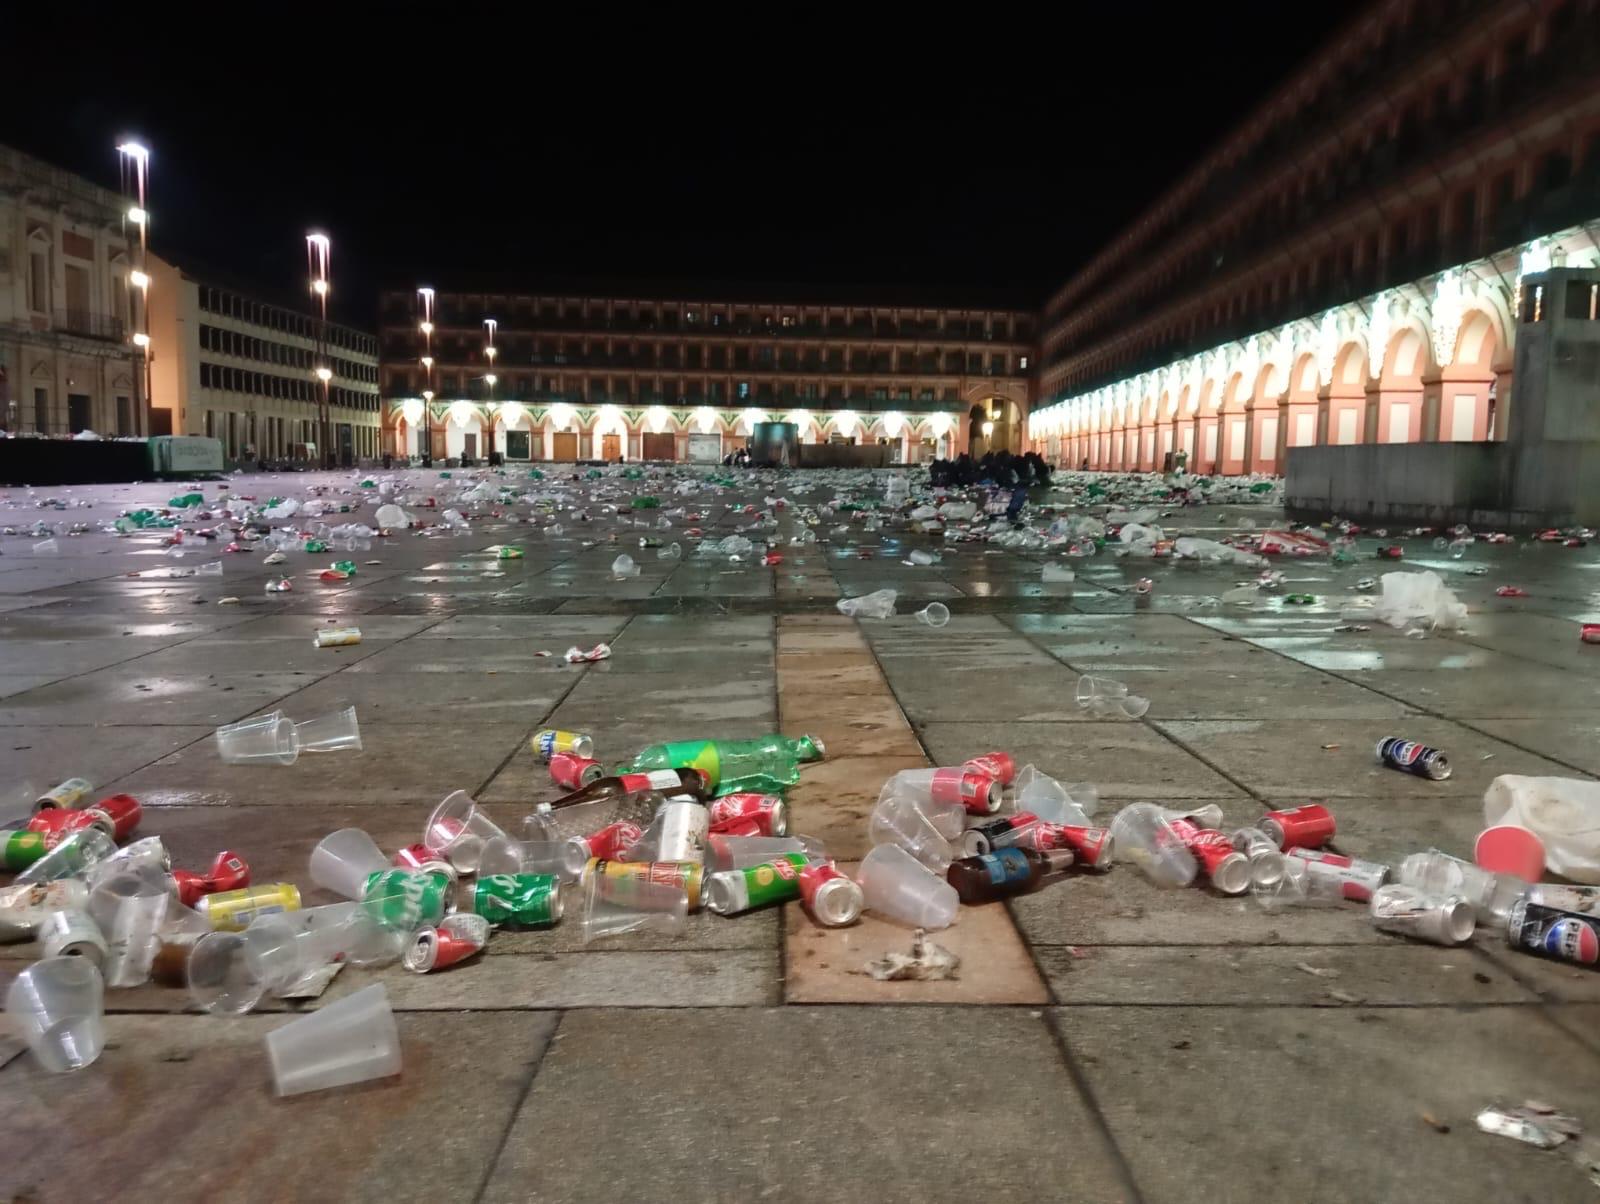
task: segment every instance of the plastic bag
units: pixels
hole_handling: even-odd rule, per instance
[[[1467,609],[1434,571],[1383,573],[1381,580],[1382,593],[1373,611],[1377,618],[1394,627],[1403,629],[1416,623],[1436,629],[1457,629],[1465,624]]]
[[[1507,825],[1522,827],[1536,835],[1545,846],[1547,869],[1577,882],[1600,886],[1600,782],[1556,777],[1529,777],[1503,774],[1493,780],[1484,797],[1485,826]]]
[[[851,617],[883,619],[894,615],[897,591],[890,589],[884,589],[863,596],[841,599],[837,603],[838,612]]]
[[[380,506],[376,511],[375,520],[379,528],[394,529],[406,528],[412,526],[412,519],[402,508],[397,505],[391,503]]]
[[[1267,563],[1263,557],[1212,540],[1185,536],[1177,539],[1174,546],[1174,554],[1181,559],[1196,559],[1221,563],[1231,563],[1251,567],[1261,566]]]

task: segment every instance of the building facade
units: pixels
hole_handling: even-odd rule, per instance
[[[385,449],[398,456],[479,457],[493,450],[512,460],[715,460],[744,445],[755,422],[787,419],[800,425],[802,441],[883,442],[896,462],[986,447],[1020,448],[1034,362],[1035,316],[1022,310],[934,308],[906,305],[558,293],[492,294],[405,292],[384,293],[380,309]]]
[[[150,309],[153,356],[153,427],[155,432],[211,436],[221,441],[226,459],[317,460],[322,384],[317,375],[318,321],[312,314],[267,300],[152,256]],[[375,335],[333,323],[327,323],[325,362],[332,374],[328,384],[334,447],[342,464],[379,455],[382,420],[379,401],[378,344]]]
[[[1057,292],[1043,312],[1037,400],[1028,422],[1030,440],[1058,463],[1109,469],[1158,469],[1174,451],[1186,452],[1190,470],[1224,473],[1281,472],[1288,448],[1318,444],[1503,439],[1515,404],[1513,344],[1522,273],[1555,265],[1584,266],[1600,260],[1600,10],[1595,0],[1385,0],[1367,7],[1209,156]]]
[[[89,430],[103,436],[148,434],[140,358],[131,341],[130,276],[133,267],[126,201],[118,195],[15,150],[0,145],[0,427],[11,433],[65,436]]]

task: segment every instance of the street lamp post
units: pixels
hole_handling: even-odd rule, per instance
[[[420,319],[419,327],[424,339],[424,354],[421,361],[425,371],[424,406],[424,440],[420,458],[424,467],[431,467],[431,402],[433,398],[432,381],[433,358],[431,354],[431,339],[434,328],[433,318],[435,291],[429,287],[422,287],[418,289]]]
[[[315,374],[321,385],[319,408],[319,438],[324,466],[330,468],[335,464],[332,437],[330,394],[332,372],[327,363],[327,299],[332,286],[329,274],[331,251],[330,240],[325,233],[311,232],[306,238],[311,293],[318,305],[318,320],[316,332],[316,361]]]
[[[496,409],[494,399],[494,387],[497,381],[497,377],[494,372],[497,349],[494,342],[498,324],[495,318],[485,318],[484,323],[486,334],[485,355],[489,369],[485,377],[488,395],[488,440],[484,453],[486,462],[495,452],[495,425]]]
[[[147,196],[149,149],[137,141],[129,140],[116,146],[122,161],[125,186],[131,186],[135,204],[127,213],[127,219],[137,226],[139,235],[137,259],[128,279],[139,292],[139,300],[135,303],[130,294],[130,322],[134,328],[132,341],[142,354],[142,364],[135,372],[134,426],[149,434],[149,421],[146,411],[153,401],[149,322],[148,227]]]

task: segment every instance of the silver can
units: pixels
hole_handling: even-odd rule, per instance
[[[43,947],[45,957],[80,956],[91,961],[102,969],[108,955],[108,944],[99,927],[87,912],[80,910],[59,910],[50,913],[41,924],[38,937]]]
[[[1308,872],[1314,877],[1336,883],[1342,897],[1349,900],[1365,902],[1370,901],[1375,891],[1387,881],[1390,871],[1388,865],[1363,860],[1318,849],[1295,848],[1288,851],[1288,856],[1304,864]]]
[[[655,861],[703,863],[709,823],[709,810],[700,803],[684,799],[669,799],[660,806],[656,818],[660,825],[660,846]]]
[[[1231,834],[1234,848],[1249,857],[1252,883],[1261,887],[1272,886],[1281,880],[1284,872],[1284,857],[1278,845],[1267,832],[1256,828],[1242,828]]]
[[[1374,927],[1431,943],[1448,946],[1459,945],[1470,939],[1475,927],[1475,913],[1472,904],[1461,896],[1432,896],[1412,886],[1392,884],[1378,887],[1372,894],[1370,911]]]

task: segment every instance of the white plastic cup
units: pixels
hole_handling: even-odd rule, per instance
[[[612,880],[601,874],[590,874],[584,884],[584,897],[580,923],[580,936],[584,945],[601,938],[637,933],[676,938],[682,935],[687,926],[688,894],[681,886],[637,879]]]
[[[497,826],[465,791],[455,791],[441,801],[430,816],[425,826],[423,840],[426,847],[446,858],[460,873],[476,873],[485,843],[496,838],[506,839],[507,834]]]
[[[1395,877],[1400,884],[1416,888],[1424,894],[1440,899],[1460,896],[1471,904],[1478,922],[1504,925],[1512,904],[1526,891],[1529,884],[1510,875],[1499,875],[1436,849],[1408,855],[1401,863]]]
[[[148,980],[169,904],[177,903],[163,876],[152,870],[130,869],[106,876],[90,891],[87,910],[107,941],[107,955],[102,968],[105,985],[115,988],[129,988],[141,985]]]
[[[360,829],[348,828],[331,833],[315,846],[310,858],[310,875],[317,885],[351,900],[361,900],[370,875],[390,869],[390,862],[369,834]]]
[[[576,880],[577,873],[570,868],[567,843],[559,840],[538,840],[520,841],[507,837],[497,837],[484,842],[476,871],[479,877],[502,875],[531,874],[553,875],[569,881]],[[581,864],[576,870],[581,872]]]
[[[102,1051],[105,1039],[103,1006],[104,984],[100,971],[91,960],[80,957],[54,957],[36,962],[16,977],[6,995],[6,1012],[40,1065],[52,1074],[81,1069],[93,1063]]]
[[[893,846],[903,850],[916,861],[937,873],[943,873],[955,857],[955,851],[949,840],[934,824],[916,801],[895,795],[883,801],[875,807],[869,819],[869,838],[878,847]]]
[[[1285,857],[1282,862],[1280,875],[1265,881],[1252,877],[1251,894],[1264,909],[1273,912],[1288,907],[1340,907],[1346,902],[1342,884],[1335,876],[1312,873],[1307,862],[1297,857]]]
[[[950,621],[950,612],[947,606],[941,603],[935,602],[929,604],[916,613],[915,617],[923,624],[932,628],[939,628],[944,626]]]
[[[219,727],[214,734],[220,759],[229,764],[272,764],[289,765],[295,763],[300,750],[296,740],[296,725],[278,710],[270,714]]]
[[[1131,719],[1138,719],[1148,712],[1150,704],[1148,700],[1139,695],[1131,694],[1125,684],[1108,678],[1088,675],[1081,675],[1077,683],[1076,700],[1079,706],[1102,718],[1119,716]]]
[[[1433,896],[1413,886],[1390,884],[1375,889],[1369,905],[1374,927],[1440,945],[1451,946],[1463,944],[1472,937],[1475,926],[1474,905],[1462,896]]]
[[[299,752],[327,752],[345,750],[360,750],[362,746],[355,706],[292,725]]]
[[[316,951],[323,961],[342,960],[354,966],[375,967],[389,964],[402,957],[409,934],[384,924],[371,908],[360,902],[345,902],[298,910],[262,918],[289,924],[311,941],[306,947]]]
[[[862,890],[866,908],[914,927],[929,929],[942,929],[954,922],[959,908],[959,895],[949,883],[929,870],[903,848],[893,844],[882,844],[870,851],[859,867],[856,879]]]
[[[1017,810],[1034,813],[1043,821],[1080,827],[1092,826],[1089,818],[1098,805],[1098,789],[1091,783],[1077,783],[1067,787],[1030,764],[1019,769],[1014,783]]]
[[[397,1027],[383,984],[374,984],[338,1001],[297,1018],[266,1035],[266,1049],[277,1095],[286,1096],[344,1086],[399,1074],[403,1065]]]
[[[91,867],[114,855],[117,849],[111,838],[96,827],[74,833],[58,843],[56,847],[17,876],[13,885],[26,885],[85,875]]]
[[[611,567],[613,578],[628,578],[637,576],[642,572],[640,568],[628,554],[622,554],[615,558]]]
[[[725,836],[713,834],[707,840],[705,869],[709,873],[741,869],[766,863],[788,853],[800,853],[810,860],[827,860],[820,842],[808,837]]]
[[[1159,806],[1149,803],[1135,803],[1123,808],[1111,822],[1110,828],[1121,861],[1134,863],[1157,885],[1165,887],[1182,887],[1192,883],[1198,871],[1198,864]]]

